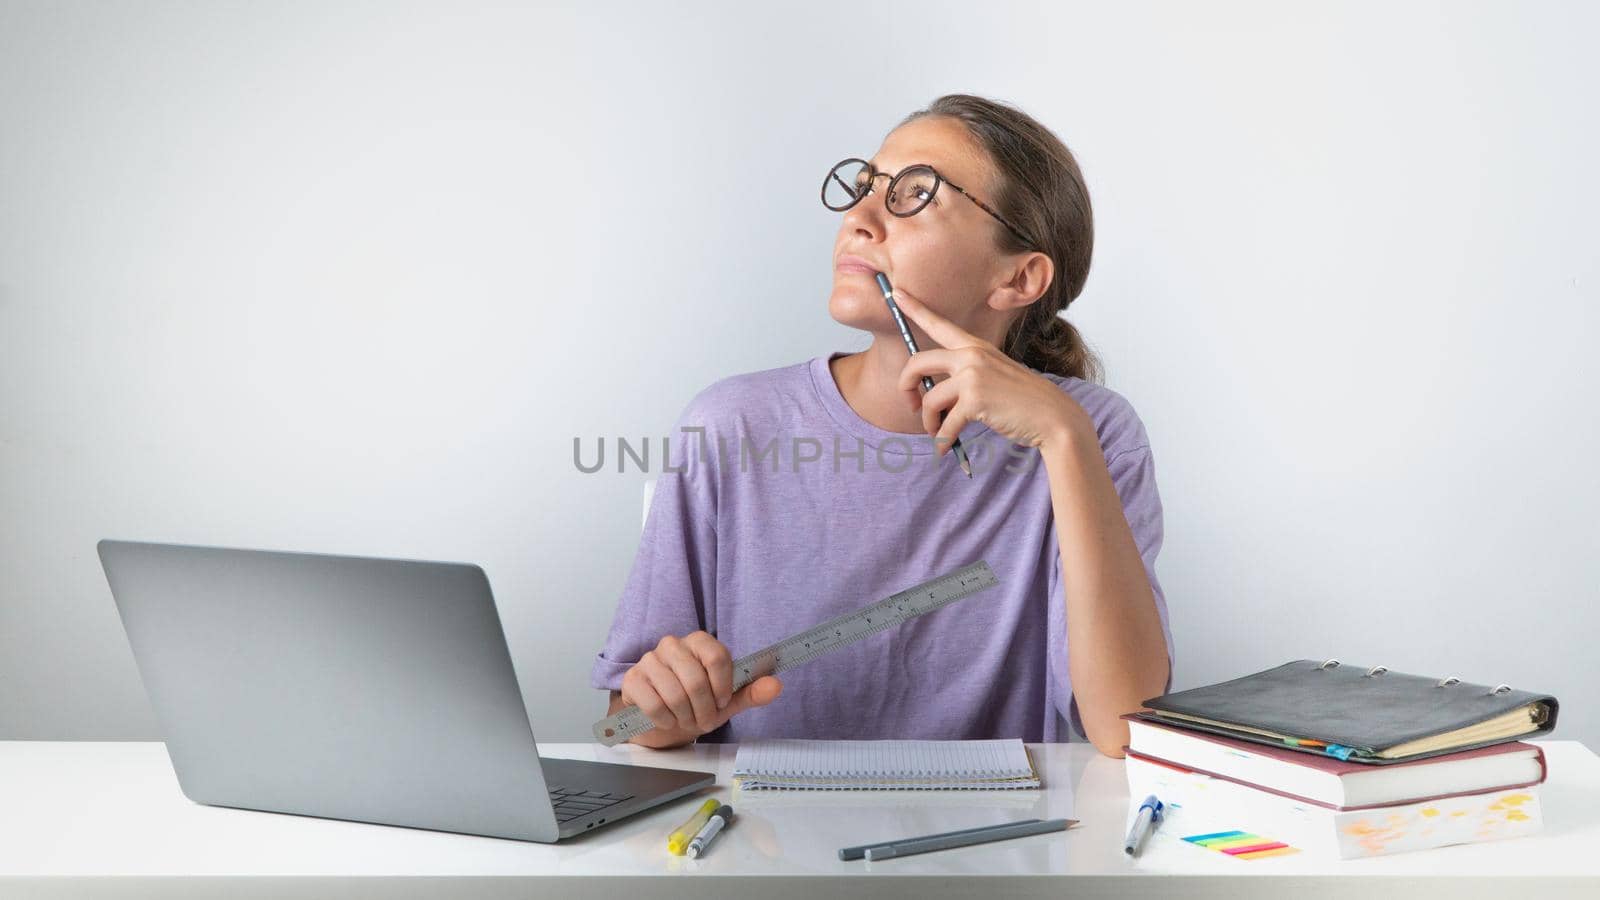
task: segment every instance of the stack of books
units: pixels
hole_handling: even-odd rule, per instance
[[[1185,829],[1223,831],[1241,827],[1300,849],[1346,859],[1532,834],[1542,827],[1538,787],[1547,777],[1543,750],[1518,738],[1549,732],[1554,726],[1559,703],[1548,694],[1391,672],[1381,666],[1365,669],[1329,661],[1302,660],[1229,681],[1146,700],[1148,711],[1130,714],[1126,764],[1131,796],[1138,801],[1151,794],[1184,813]]]

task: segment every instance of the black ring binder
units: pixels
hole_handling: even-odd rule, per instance
[[[1137,715],[1179,727],[1366,764],[1388,764],[1445,755],[1547,734],[1556,723],[1558,705],[1555,696],[1453,677],[1441,678],[1393,670],[1386,666],[1341,665],[1336,658],[1298,660],[1238,678],[1145,700],[1151,712]],[[1461,690],[1440,691],[1453,685]]]

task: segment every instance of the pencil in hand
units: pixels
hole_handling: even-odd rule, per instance
[[[903,315],[894,299],[891,285],[886,275],[876,271],[875,276],[904,342],[910,355],[914,355],[919,351]],[[971,479],[972,471],[968,457],[958,436],[952,442],[951,451],[956,457],[963,472]],[[924,393],[933,389],[934,383],[931,377],[924,375],[920,381]],[[946,417],[946,412],[940,412],[941,423]]]

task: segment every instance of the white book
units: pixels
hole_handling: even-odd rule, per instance
[[[1338,808],[1376,806],[1422,801],[1452,794],[1463,794],[1537,784],[1545,779],[1542,750],[1537,745],[1513,742],[1409,762],[1378,764],[1349,762],[1325,755],[1275,747],[1129,718],[1129,751],[1183,768],[1238,781]]]
[[[1242,830],[1329,858],[1349,859],[1530,835],[1543,828],[1538,786],[1485,791],[1418,802],[1351,810],[1337,810],[1250,787],[1236,782],[1129,756],[1125,760],[1130,794],[1135,805],[1153,793],[1166,807],[1166,817],[1158,827],[1164,842],[1195,835]],[[1195,852],[1217,852],[1191,844]]]
[[[935,741],[903,740],[865,741],[766,739],[741,743],[736,754],[733,776],[736,783],[743,789],[1009,789],[1041,787],[1040,779],[1021,740]]]

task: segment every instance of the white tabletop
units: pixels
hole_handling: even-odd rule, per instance
[[[543,755],[717,772],[717,787],[560,844],[548,845],[195,805],[182,796],[161,743],[0,742],[0,896],[200,896],[248,886],[250,895],[523,896],[617,897],[620,889],[652,896],[990,896],[1137,896],[1182,887],[1176,896],[1384,896],[1402,890],[1409,896],[1600,896],[1600,758],[1575,741],[1544,741],[1550,775],[1541,792],[1546,828],[1535,836],[1343,862],[1300,854],[1245,863],[1165,836],[1131,859],[1120,849],[1130,804],[1122,761],[1100,755],[1088,744],[1029,744],[1045,785],[1041,790],[974,792],[733,792],[730,778],[735,746],[696,745],[672,751],[579,744],[544,744]],[[839,847],[1029,817],[1081,819],[1070,831],[893,860],[842,862]],[[707,796],[733,803],[736,824],[698,861],[667,854],[664,839]]]

